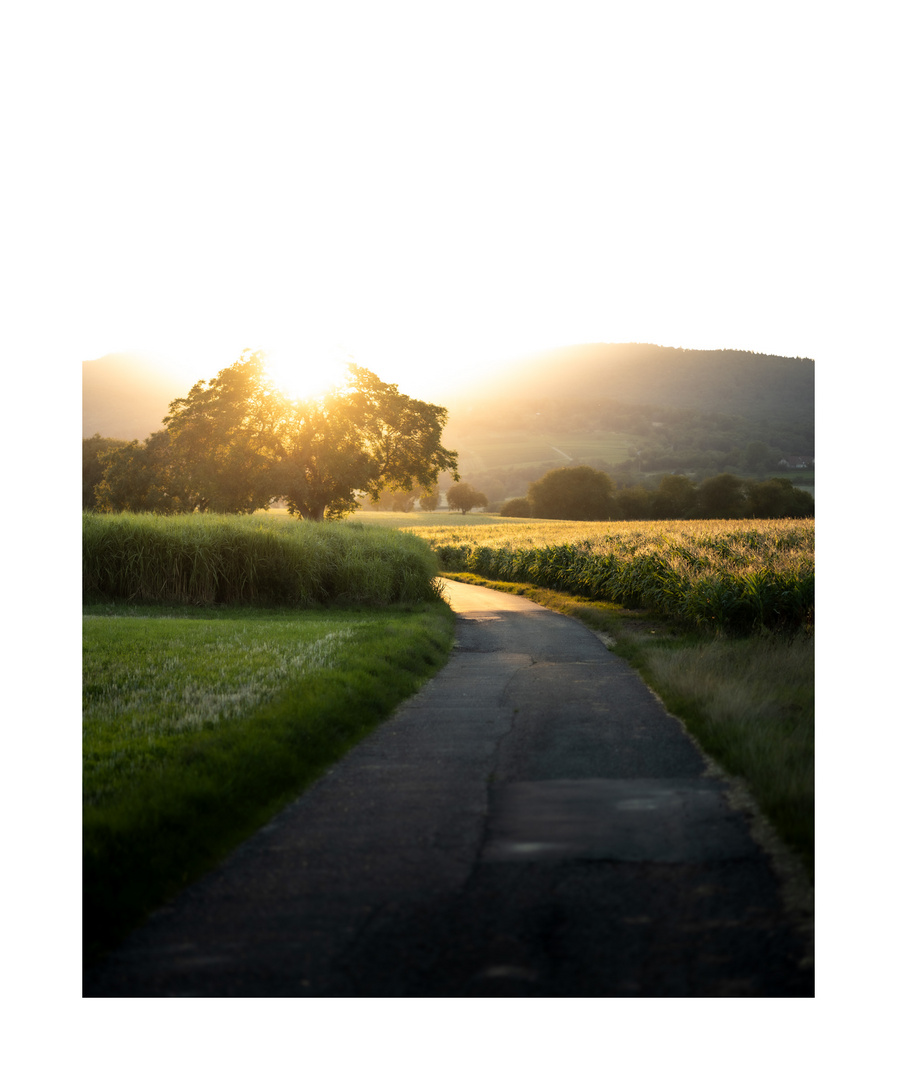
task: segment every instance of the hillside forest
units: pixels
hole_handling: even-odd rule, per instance
[[[445,437],[457,449],[463,478],[490,497],[492,504],[527,494],[528,486],[554,467],[586,465],[608,473],[619,488],[642,487],[653,491],[665,474],[683,474],[697,483],[724,472],[746,479],[763,480],[779,475],[811,493],[814,485],[815,425],[815,366],[812,360],[768,356],[735,350],[701,351],[631,344],[575,346],[537,354],[518,364],[513,380],[484,382],[475,396],[445,398],[450,412]]]

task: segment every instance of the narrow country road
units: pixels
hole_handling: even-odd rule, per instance
[[[725,782],[709,774],[703,756],[632,670],[581,624],[518,597],[449,581],[446,594],[457,614],[457,649],[444,669],[321,780],[205,878],[186,890],[84,979],[84,996],[701,996],[813,996],[811,944],[786,905],[769,857],[752,838],[747,819],[728,804]]]

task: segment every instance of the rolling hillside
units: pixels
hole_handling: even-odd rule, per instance
[[[614,401],[624,405],[652,406],[737,415],[752,419],[780,418],[789,423],[813,422],[815,366],[813,360],[769,356],[734,350],[700,351],[639,344],[592,344],[567,347],[526,356],[513,366],[513,380],[504,375],[484,380],[477,386],[462,388],[452,404],[463,408],[473,401],[502,403],[502,411],[516,412],[546,401]]]
[[[812,360],[761,355],[737,350],[697,351],[642,344],[594,344],[566,347],[522,357],[510,372],[464,388],[447,403],[451,418],[446,430],[446,443],[458,449],[464,477],[496,500],[526,493],[528,483],[551,468],[576,463],[609,470],[619,483],[650,481],[651,475],[682,471],[698,476],[727,471],[763,476],[775,470],[778,459],[799,456],[812,459],[815,447],[814,390],[815,366]],[[799,475],[812,483],[808,472]]]

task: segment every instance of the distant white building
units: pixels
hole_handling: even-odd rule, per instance
[[[810,457],[796,456],[788,456],[782,458],[778,463],[779,466],[790,468],[808,468],[813,467],[815,463],[815,459]]]

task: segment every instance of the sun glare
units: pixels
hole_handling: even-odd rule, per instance
[[[317,397],[342,381],[351,358],[343,351],[331,349],[317,351],[279,348],[265,351],[265,366],[273,382],[284,395],[293,400]]]

